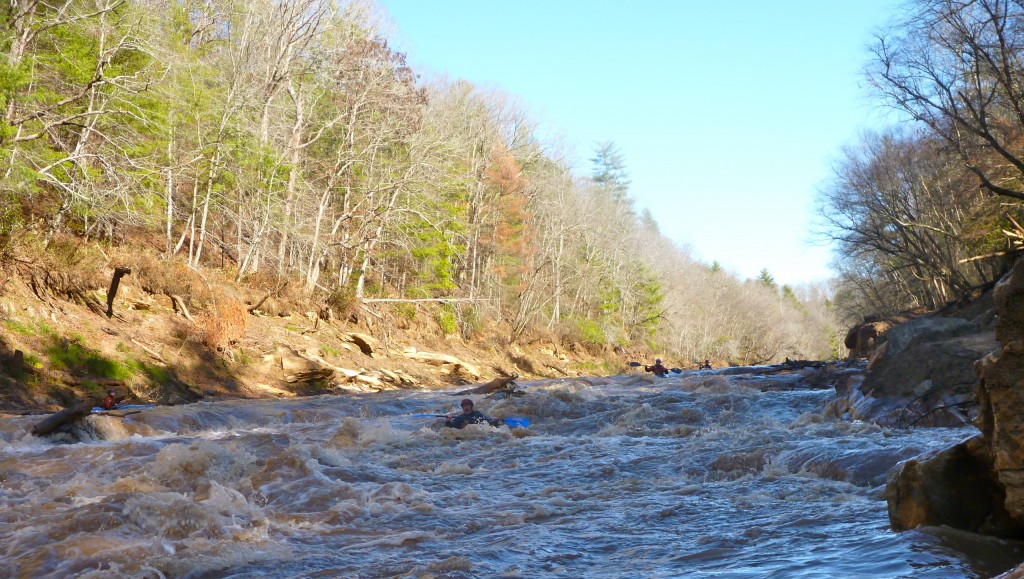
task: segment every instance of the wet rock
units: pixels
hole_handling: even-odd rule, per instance
[[[969,531],[1015,538],[1024,537],[1024,259],[994,287],[993,296],[998,312],[994,333],[1001,345],[976,364],[978,415],[977,422],[981,435],[951,448],[906,462],[894,471],[887,486],[890,519],[895,530],[922,525],[942,524]]]
[[[975,437],[953,447],[924,455],[904,462],[891,472],[885,491],[891,526],[898,531],[924,526],[944,525],[968,531],[1005,537],[1019,537],[1024,531],[1024,526],[1014,520],[1005,507],[1003,490],[996,478],[990,449],[982,437]]]
[[[850,418],[891,426],[955,426],[970,422],[974,408],[974,391],[979,382],[973,363],[998,346],[993,332],[972,322],[953,318],[918,318],[891,329],[884,344],[876,350],[868,363],[865,378],[855,391],[847,389],[842,393],[837,387],[837,395],[847,398],[845,405],[851,412]]]
[[[1009,276],[998,283],[993,294],[999,313],[996,325],[996,334],[1003,346],[976,364],[981,381],[978,389],[979,415],[977,423],[985,440],[991,447],[998,479],[1005,489],[1007,510],[1017,519],[1024,521],[1024,340],[1024,261],[1019,261]]]
[[[849,350],[849,358],[865,358],[870,356],[876,348],[886,341],[886,333],[892,328],[908,320],[906,316],[891,316],[887,317],[877,316],[869,316],[861,323],[849,330],[844,340],[844,344]]]

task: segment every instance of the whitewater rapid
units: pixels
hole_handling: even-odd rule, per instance
[[[87,442],[66,444],[30,436],[33,417],[0,417],[0,577],[792,577],[989,577],[1024,561],[1023,544],[938,528],[892,533],[882,492],[888,472],[897,462],[975,435],[974,428],[897,430],[827,418],[833,390],[763,391],[747,377],[695,371],[662,379],[644,375],[528,382],[525,397],[494,400],[474,396],[478,410],[497,418],[528,417],[533,423],[524,430],[477,425],[458,431],[441,427],[442,420],[412,414],[458,412],[454,391],[405,391],[281,400],[238,400],[154,408],[126,417],[90,416],[79,433]]]

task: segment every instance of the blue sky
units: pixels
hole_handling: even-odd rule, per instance
[[[811,244],[815,192],[826,181],[843,145],[854,142],[862,131],[882,127],[886,115],[866,87],[863,72],[873,34],[893,17],[899,0],[806,0],[654,1],[517,0],[509,3],[480,0],[379,0],[394,27],[392,43],[426,79],[436,75],[465,79],[482,87],[497,87],[521,100],[546,135],[575,151],[576,172],[588,176],[594,144],[612,140],[625,158],[637,207],[651,209],[663,232],[703,262],[716,261],[743,278],[756,277],[764,267],[781,283],[799,284],[829,277],[830,249]]]

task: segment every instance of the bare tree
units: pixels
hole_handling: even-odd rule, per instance
[[[868,76],[889,104],[928,126],[937,135],[954,147],[984,188],[995,194],[1019,200],[1024,198],[1024,97],[1020,82],[1024,49],[1024,4],[1018,0],[915,0],[909,3],[908,15],[887,34],[880,36],[874,48],[874,64]]]

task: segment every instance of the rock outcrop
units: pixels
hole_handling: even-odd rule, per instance
[[[965,425],[974,414],[974,392],[978,384],[974,363],[998,346],[993,332],[972,322],[955,318],[917,318],[888,331],[886,342],[873,354],[860,390],[872,403],[864,407],[866,416],[874,421],[896,426],[924,425],[937,426]]]
[[[1024,521],[1024,260],[1018,261],[1010,275],[998,283],[993,294],[998,312],[995,335],[1002,346],[976,364],[981,384],[978,390],[979,414],[978,424],[983,439],[991,447],[997,476],[1006,493],[1006,508],[1015,519]]]
[[[978,415],[977,422],[982,434],[951,448],[903,463],[892,472],[886,489],[891,525],[896,530],[912,528],[919,525],[945,525],[974,532],[1017,538],[1024,538],[1024,259],[995,286],[993,295],[998,315],[995,322],[996,349],[976,363]]]
[[[994,475],[991,450],[978,436],[950,448],[924,455],[901,463],[891,474],[885,492],[892,529],[898,531],[907,530],[922,526],[944,525],[977,533],[1011,537],[1018,536],[1024,528],[1012,518],[1004,506],[1004,494]]]
[[[886,336],[889,330],[912,319],[922,312],[913,311],[887,316],[874,315],[866,317],[864,321],[850,329],[844,340],[844,344],[849,350],[849,358],[864,358],[868,357],[887,340]]]
[[[837,385],[837,400],[834,406],[834,414],[856,420],[862,420],[895,427],[920,426],[954,426],[968,423],[975,413],[974,392],[979,380],[973,366],[975,362],[998,346],[993,330],[973,321],[956,318],[920,317],[890,329],[887,333],[885,342],[876,348],[869,361],[863,379],[851,378]]]

